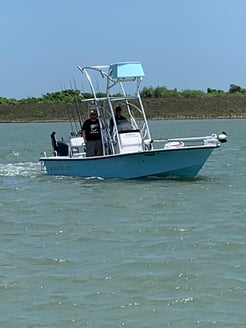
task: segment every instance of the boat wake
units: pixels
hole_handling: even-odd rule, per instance
[[[37,174],[40,174],[40,164],[38,163],[30,162],[27,162],[23,163],[16,163],[0,164],[0,176],[37,176]]]
[[[93,176],[89,177],[84,178],[87,180],[103,180],[101,181],[106,180],[104,178],[97,176],[99,177]]]

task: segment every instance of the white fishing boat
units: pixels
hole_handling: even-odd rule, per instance
[[[219,135],[215,133],[202,137],[153,139],[140,95],[140,85],[145,73],[140,62],[121,62],[105,66],[78,67],[88,83],[92,97],[78,102],[76,111],[78,115],[79,129],[72,132],[68,140],[56,140],[55,130],[51,135],[53,148],[52,155],[44,152],[40,158],[42,168],[50,175],[131,179],[153,176],[160,177],[192,177],[196,176],[214,149],[220,147],[222,142],[226,142],[227,138],[225,131]],[[91,111],[96,111],[98,119],[102,144],[102,153],[96,156],[87,156],[85,138],[81,134],[83,123]],[[121,107],[127,119],[123,124],[119,124],[115,115],[115,109],[117,105]],[[104,93],[100,93],[95,89],[103,85]]]

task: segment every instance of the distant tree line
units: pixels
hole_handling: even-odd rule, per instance
[[[233,84],[231,84],[229,88],[228,92],[222,91],[224,90],[220,90],[209,88],[207,88],[207,92],[200,90],[192,90],[190,89],[179,91],[175,88],[176,89],[169,89],[165,87],[161,87],[159,86],[155,88],[151,87],[145,87],[141,92],[141,96],[144,98],[155,98],[176,97],[191,98],[212,97],[219,97],[228,95],[233,94],[246,95],[246,89],[244,89],[237,85]]]
[[[176,89],[169,89],[166,87],[156,86],[158,87],[144,87],[140,93],[142,98],[164,98],[177,97],[190,98],[213,97],[217,97],[226,96],[231,94],[246,95],[246,90],[237,85],[231,84],[229,88],[228,92],[221,90],[207,88],[207,92],[199,90],[190,90],[190,89],[179,91],[175,88]],[[46,103],[50,104],[59,103],[69,103],[80,102],[84,99],[92,98],[92,93],[82,93],[78,90],[68,89],[66,90],[60,91],[46,94],[41,97],[36,98],[34,97],[30,97],[18,100],[11,98],[0,97],[0,105],[7,105],[30,104],[41,104]],[[98,93],[97,96],[100,97],[107,96],[103,93]]]

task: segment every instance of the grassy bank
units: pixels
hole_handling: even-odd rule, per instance
[[[226,95],[228,96],[218,97],[184,98],[175,97],[155,98],[143,98],[143,102],[148,119],[194,119],[225,118],[246,118],[246,96],[234,95]],[[73,109],[74,112],[74,105],[61,103],[45,103],[5,105],[0,105],[0,122],[36,122],[59,121],[69,121],[69,112]]]

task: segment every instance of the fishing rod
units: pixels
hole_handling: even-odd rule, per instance
[[[74,130],[78,130],[76,128],[76,122],[75,125],[75,129],[73,128],[73,124],[69,108],[68,104],[66,104],[66,108],[67,112],[71,127],[71,132],[72,130],[71,134],[74,134]]]
[[[75,90],[74,89],[75,93],[74,96],[75,106],[78,118],[79,119],[80,129],[82,132],[82,125],[83,127],[82,120],[79,109],[78,96],[76,94],[77,90],[78,91],[75,79],[73,77],[73,82]],[[72,91],[73,89],[71,85]],[[71,81],[70,82],[71,84]]]
[[[71,129],[72,133],[74,133],[73,123],[72,121],[71,114],[69,108],[69,107],[66,101],[65,102],[65,106],[69,121],[70,121]],[[60,88],[63,93],[66,89],[65,87],[60,84]],[[76,126],[75,127],[76,129]]]

